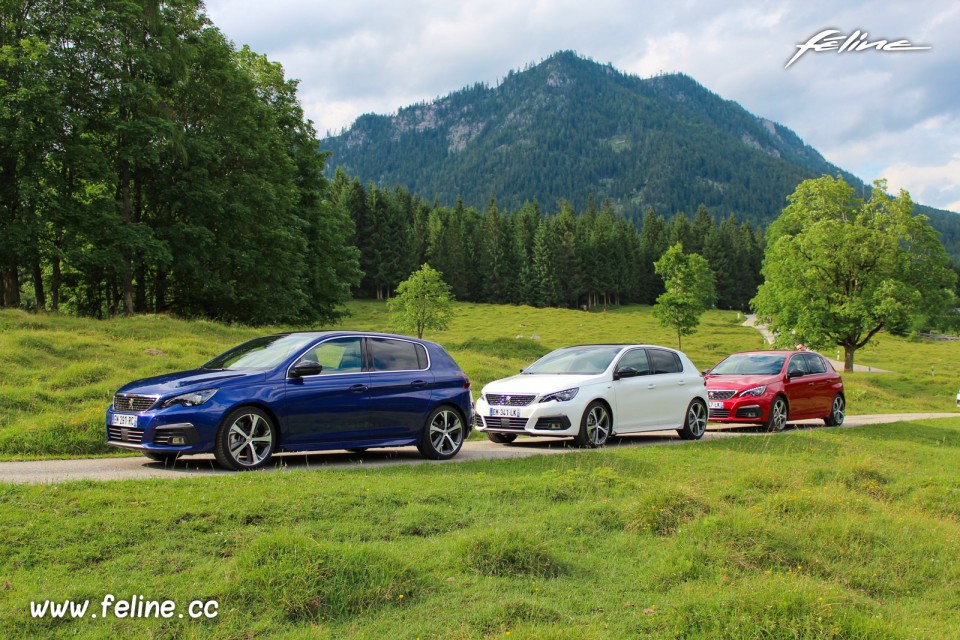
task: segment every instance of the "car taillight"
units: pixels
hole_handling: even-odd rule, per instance
[[[462,373],[458,373],[457,376],[463,379],[463,389],[469,389],[471,386],[471,382],[469,378],[466,374]]]

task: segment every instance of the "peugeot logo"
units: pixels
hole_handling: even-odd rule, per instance
[[[509,404],[511,399],[511,396],[507,395],[504,399],[505,404]]]

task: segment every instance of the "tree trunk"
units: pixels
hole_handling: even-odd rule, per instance
[[[39,258],[35,258],[33,266],[33,280],[37,311],[46,311],[46,299],[43,282],[43,274]]]
[[[60,287],[61,279],[61,264],[59,256],[55,255],[52,260],[51,293],[51,311],[58,312],[59,308]]]
[[[135,301],[135,307],[136,311],[142,313],[147,311],[146,296],[147,298],[146,283],[147,279],[146,272],[146,268],[142,263],[137,267],[136,276]]]
[[[848,345],[844,345],[844,373],[854,373],[854,359],[855,347]]]
[[[4,306],[12,308],[16,308],[20,306],[20,286],[18,268],[16,265],[8,265],[4,270],[3,276],[4,296]]]

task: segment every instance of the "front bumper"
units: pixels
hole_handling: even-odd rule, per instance
[[[575,399],[567,402],[552,401],[544,403],[533,402],[524,406],[492,406],[482,397],[476,404],[475,424],[477,431],[485,433],[504,433],[534,436],[572,436],[578,433],[584,406]],[[505,413],[511,415],[498,415]]]
[[[713,422],[730,423],[761,423],[767,420],[772,402],[772,397],[758,396],[750,396],[746,397],[736,397],[725,400],[708,400],[708,419]]]
[[[213,450],[214,438],[218,424],[211,416],[203,412],[180,409],[153,410],[135,413],[129,412],[116,412],[111,404],[106,413],[105,423],[106,429],[106,442],[108,446],[132,450],[187,454],[206,453]],[[128,426],[113,425],[115,415],[134,416],[137,424]]]

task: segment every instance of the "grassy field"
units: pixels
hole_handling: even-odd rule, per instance
[[[101,321],[65,316],[35,315],[17,311],[0,311],[0,460],[122,454],[103,446],[103,414],[117,388],[132,379],[192,368],[239,342],[261,334],[293,327],[253,328],[156,316],[142,316]],[[475,383],[475,391],[491,380],[511,374],[548,351],[564,345],[589,342],[645,342],[675,345],[675,336],[658,325],[647,307],[626,307],[588,313],[570,310],[458,303],[450,330],[426,336],[446,346]],[[950,410],[960,381],[955,363],[960,361],[960,343],[914,342],[882,335],[857,361],[896,371],[897,375],[859,374],[846,377],[850,413]],[[759,332],[741,326],[736,312],[713,311],[705,315],[699,332],[684,341],[683,348],[699,367],[708,368],[730,352],[763,347]],[[350,316],[338,327],[390,331],[390,319],[383,302],[360,301],[349,304]]]
[[[817,429],[658,447],[627,447],[503,461],[229,475],[194,479],[0,487],[0,637],[9,638],[65,637],[294,638],[899,638],[960,638],[960,564],[955,560],[960,538],[960,422],[960,418],[858,429]],[[171,599],[182,612],[190,600],[217,600],[220,615],[212,621],[102,619],[100,603],[107,593],[119,598]],[[30,601],[90,599],[86,620],[32,619]]]

